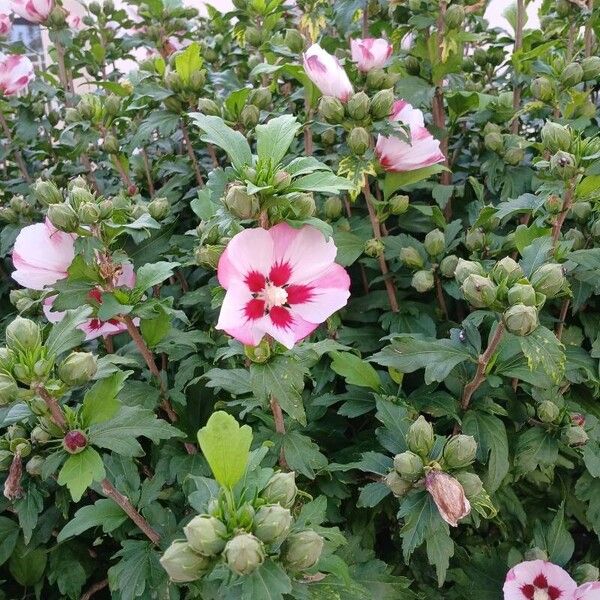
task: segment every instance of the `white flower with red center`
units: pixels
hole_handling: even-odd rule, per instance
[[[577,585],[567,572],[555,564],[541,560],[534,560],[519,563],[508,572],[503,589],[505,600],[573,600]]]
[[[323,95],[335,97],[345,103],[353,93],[353,87],[344,69],[339,63],[338,59],[324,50],[318,44],[314,44],[303,54],[303,65],[306,73],[311,80],[317,87]]]
[[[364,72],[383,67],[393,52],[393,46],[386,40],[382,38],[367,38],[351,40],[351,46],[352,60],[357,63],[358,69]]]
[[[395,172],[404,172],[419,169],[445,161],[444,155],[440,149],[440,142],[430,134],[424,125],[423,113],[419,110],[414,108],[404,100],[395,101],[390,120],[402,123],[408,127],[410,135],[410,139],[406,141],[398,137],[379,135],[376,144],[375,152],[380,163],[385,170]]]
[[[54,0],[10,0],[10,6],[13,11],[14,12],[23,18],[34,23],[44,23],[49,16],[54,6]]]
[[[574,600],[600,600],[600,581],[595,581],[593,582],[589,582],[582,585],[577,589],[574,596]]]
[[[308,224],[297,230],[284,222],[267,230],[262,228],[250,229],[238,233],[229,243],[218,264],[218,281],[227,291],[216,326],[247,345],[258,345],[264,336],[269,335],[289,349],[310,334],[321,323],[346,304],[349,296],[350,279],[344,268],[334,262],[337,250],[332,239],[326,240],[320,231]]]
[[[5,56],[0,54],[0,94],[7,96],[12,96],[18,94],[26,89],[28,85],[34,78],[34,68],[29,58],[23,55],[13,55]]]

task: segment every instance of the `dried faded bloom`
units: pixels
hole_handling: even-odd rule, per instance
[[[431,495],[437,507],[442,518],[450,525],[454,527],[458,526],[458,521],[467,516],[471,510],[470,504],[466,497],[463,487],[455,478],[441,471],[431,470],[425,478],[425,486],[427,490]]]

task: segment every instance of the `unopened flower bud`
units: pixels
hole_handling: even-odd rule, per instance
[[[583,584],[589,582],[596,582],[600,577],[600,569],[596,566],[592,564],[588,563],[582,563],[577,566],[573,571],[573,575],[578,584]]]
[[[503,320],[506,327],[509,332],[519,336],[526,336],[533,332],[539,325],[538,314],[536,308],[532,306],[527,306],[523,304],[517,304],[508,308],[503,315]]]
[[[270,544],[280,543],[287,535],[290,529],[292,522],[292,518],[290,510],[278,504],[262,506],[256,513],[254,520],[254,533],[263,543]]]
[[[586,222],[590,215],[592,211],[591,203],[586,201],[577,201],[572,205],[571,210],[572,215],[578,222],[582,223]]]
[[[286,29],[284,39],[285,44],[292,52],[296,53],[300,53],[304,48],[305,43],[302,34],[296,29]]]
[[[254,507],[248,502],[242,504],[238,509],[236,513],[236,519],[239,527],[243,529],[249,529],[252,525],[254,519],[255,513]]]
[[[524,554],[524,559],[528,561],[539,560],[548,561],[548,555],[546,551],[536,546],[527,550]]]
[[[358,92],[351,96],[347,104],[347,111],[349,116],[353,119],[359,121],[365,119],[369,112],[369,98],[365,92]]]
[[[88,439],[85,433],[80,430],[71,430],[65,434],[62,443],[64,450],[70,454],[77,454],[83,451],[88,446]]]
[[[199,112],[205,115],[214,116],[221,116],[221,111],[219,107],[212,99],[206,98],[200,98],[197,105]]]
[[[18,392],[18,387],[16,382],[13,377],[7,374],[0,372],[0,406],[3,406],[15,400]]]
[[[319,103],[319,112],[325,121],[332,124],[338,124],[343,121],[345,113],[343,104],[339,99],[331,96],[323,96]]]
[[[158,221],[161,221],[169,215],[170,209],[170,203],[167,198],[161,197],[152,200],[148,205],[148,211],[151,217]]]
[[[94,203],[85,203],[81,204],[77,210],[77,215],[79,223],[83,225],[92,225],[98,222],[100,218],[100,208],[98,204]]]
[[[251,26],[246,28],[246,32],[245,39],[250,45],[257,47],[261,45],[263,40],[261,31],[255,27]]]
[[[494,152],[501,152],[504,148],[504,138],[502,134],[496,132],[492,132],[485,135],[484,140],[484,144],[487,149]]]
[[[446,25],[448,29],[457,29],[461,28],[465,18],[465,10],[463,6],[459,4],[451,4],[447,9],[444,19]]]
[[[445,248],[445,237],[443,232],[438,229],[435,229],[427,233],[424,240],[424,246],[427,252],[431,256],[436,256],[442,253]]]
[[[422,457],[427,457],[433,448],[434,440],[434,434],[432,425],[422,416],[420,416],[410,427],[407,434],[406,439],[407,444],[410,450]]]
[[[391,197],[388,203],[391,215],[399,215],[403,214],[408,210],[410,198],[406,195],[395,195]]]
[[[47,180],[37,179],[31,188],[34,195],[39,202],[44,205],[59,204],[63,202],[63,195],[53,181]]]
[[[507,297],[509,305],[522,304],[529,306],[535,306],[536,302],[536,292],[532,285],[526,284],[520,284],[516,283],[508,291]]]
[[[122,102],[121,98],[115,94],[111,94],[104,99],[104,110],[105,114],[109,117],[115,117],[120,113]]]
[[[456,269],[459,259],[456,255],[449,255],[443,258],[439,266],[440,271],[442,275],[447,278],[454,278]]]
[[[446,466],[452,469],[461,469],[471,464],[475,460],[477,444],[473,436],[460,434],[451,437],[444,446],[443,457]]]
[[[396,471],[397,470],[393,470],[387,474],[384,480],[385,485],[391,490],[394,496],[399,498],[404,496],[412,487],[412,483],[402,478]]]
[[[321,133],[321,142],[326,146],[332,146],[336,142],[337,136],[334,128],[329,128],[331,129],[327,129]]]
[[[60,365],[58,369],[58,374],[61,380],[66,384],[71,387],[83,385],[92,379],[97,370],[97,359],[92,353],[86,352],[72,352]]]
[[[169,546],[160,559],[160,563],[169,576],[170,580],[176,583],[184,583],[194,581],[198,579],[207,572],[210,566],[209,559],[196,553],[192,550],[187,542],[183,541],[175,541]]]
[[[574,425],[583,427],[585,424],[585,417],[583,414],[579,413],[573,413],[570,415],[571,423]]]
[[[520,147],[511,147],[506,150],[504,154],[504,162],[509,165],[513,166],[517,166],[523,161],[525,154],[524,149]]]
[[[241,219],[251,219],[256,217],[260,209],[258,198],[252,194],[248,194],[245,186],[236,184],[229,187],[224,200],[224,204],[231,214]]]
[[[577,172],[577,166],[575,157],[567,152],[559,151],[550,158],[550,170],[551,174],[560,179],[567,180],[575,176]]]
[[[41,456],[32,456],[28,461],[25,466],[26,472],[31,476],[41,476],[42,469],[44,462],[44,458]]]
[[[394,456],[394,470],[404,479],[410,481],[414,481],[420,477],[422,473],[424,464],[421,458],[416,454],[410,451],[406,451]]]
[[[470,504],[466,497],[463,487],[455,478],[441,471],[433,470],[428,473],[425,479],[425,487],[432,497],[443,520],[453,527],[458,526],[458,521],[467,516],[471,510]]]
[[[384,89],[376,93],[371,100],[370,105],[370,113],[373,119],[382,119],[388,117],[391,113],[394,100],[394,94],[392,89]]]
[[[30,437],[32,443],[39,445],[43,445],[50,441],[51,437],[50,433],[40,426],[36,426],[31,432]]]
[[[570,149],[571,143],[571,133],[568,128],[555,122],[547,121],[542,128],[540,133],[543,146],[547,150],[551,152],[565,151],[566,152]]]
[[[555,194],[551,194],[544,202],[544,206],[550,214],[556,214],[560,213],[563,209],[564,205],[563,199],[559,196]]]
[[[316,205],[313,194],[309,192],[297,193],[290,198],[291,207],[296,216],[302,219],[310,217],[314,215],[316,211]]]
[[[497,295],[497,287],[488,277],[472,274],[466,278],[461,287],[465,300],[475,308],[488,308],[492,306],[496,299]]]
[[[366,88],[374,90],[381,90],[386,84],[388,80],[385,70],[381,68],[372,69],[367,72],[366,81]]]
[[[354,127],[350,132],[347,138],[348,146],[353,153],[359,156],[362,156],[368,148],[370,143],[371,137],[367,130],[362,127]]]
[[[335,196],[331,196],[327,198],[324,204],[324,213],[327,219],[334,220],[340,217],[342,213],[343,205],[342,201],[339,197]]]
[[[404,65],[408,74],[411,75],[417,76],[420,74],[421,62],[419,59],[409,54],[405,59]]]
[[[272,95],[270,90],[266,87],[261,87],[256,89],[251,92],[248,98],[248,102],[253,105],[262,110],[266,110],[270,105],[272,101]]]
[[[93,194],[88,188],[84,181],[80,186],[80,184],[72,186],[69,191],[69,200],[71,205],[76,209],[84,204],[95,204],[96,200]]]
[[[566,283],[566,279],[564,274],[562,265],[555,263],[547,263],[535,270],[530,279],[530,282],[537,292],[544,294],[548,298],[553,298],[562,291]]]
[[[539,419],[544,423],[552,423],[556,421],[559,417],[560,411],[558,407],[553,401],[546,400],[539,403],[536,411]]]
[[[399,256],[399,260],[405,265],[410,268],[416,269],[420,269],[424,264],[423,258],[416,248],[411,246],[407,246],[400,249]]]
[[[88,93],[83,95],[82,95],[77,107],[78,112],[82,119],[97,123],[101,117],[102,109],[100,97],[95,94]]]
[[[544,102],[551,100],[554,94],[554,87],[551,81],[546,77],[539,77],[534,79],[531,83],[530,88],[531,93],[533,97]]]
[[[288,172],[284,170],[278,170],[275,174],[273,179],[273,183],[277,190],[283,190],[290,186],[292,180],[292,176]]]
[[[572,446],[580,446],[584,445],[588,441],[589,437],[583,427],[579,426],[570,426],[563,430],[562,434],[562,438],[565,444]]]
[[[244,533],[237,535],[228,541],[226,545],[223,553],[228,566],[233,572],[239,575],[248,575],[257,569],[263,563],[265,556],[263,546],[260,540],[253,535]]]
[[[245,345],[244,348],[244,353],[247,358],[253,362],[259,364],[263,364],[270,358],[271,352],[270,346],[268,340],[264,337],[259,344],[255,346]]]
[[[323,538],[313,530],[306,530],[290,535],[287,540],[282,555],[283,562],[291,572],[303,571],[312,567],[317,563],[321,555],[324,544]]]
[[[200,266],[207,269],[216,269],[218,265],[219,260],[225,249],[225,246],[220,244],[212,244],[210,245],[203,245],[196,248],[194,255],[195,262]]]
[[[414,289],[420,293],[425,293],[433,288],[435,283],[433,271],[431,270],[423,269],[415,272],[411,280],[411,284]]]
[[[476,250],[480,250],[484,248],[486,240],[485,234],[482,229],[476,228],[477,229],[472,229],[467,232],[465,238],[465,244],[468,249],[472,251]]]
[[[102,149],[109,154],[118,154],[120,149],[120,145],[117,137],[113,134],[108,133],[105,137],[102,144]]]
[[[41,334],[39,326],[32,320],[17,316],[7,327],[5,333],[5,337],[7,346],[10,350],[19,351],[29,351],[36,350],[41,344]]]
[[[266,486],[260,494],[261,498],[268,504],[279,504],[285,508],[292,508],[298,491],[295,482],[295,472],[292,471],[287,473],[281,472],[274,474],[269,480]]]
[[[581,62],[581,66],[583,71],[583,81],[589,81],[597,79],[600,75],[600,57],[596,56],[585,57]]]
[[[227,527],[220,520],[208,515],[198,515],[191,520],[184,528],[184,533],[191,549],[205,556],[213,556],[221,552],[224,548],[226,543]]]
[[[250,129],[254,127],[258,124],[260,117],[260,111],[255,105],[250,104],[245,106],[242,110],[240,114],[240,122],[246,129]]]
[[[205,71],[201,70],[196,70],[191,73],[189,81],[186,87],[194,93],[198,94],[202,92],[206,79]]]
[[[53,204],[48,207],[47,216],[54,227],[59,230],[69,233],[76,231],[79,225],[78,216],[71,206],[65,203],[60,204]]]
[[[364,247],[364,253],[368,256],[375,258],[383,255],[385,248],[383,241],[377,238],[373,238],[366,241]]]
[[[483,491],[483,484],[479,476],[474,473],[467,471],[461,471],[454,476],[462,486],[466,496],[469,500],[476,497]]]
[[[582,67],[579,63],[575,62],[571,62],[562,70],[559,76],[562,84],[564,88],[572,87],[578,85],[583,79],[584,75],[584,71]]]

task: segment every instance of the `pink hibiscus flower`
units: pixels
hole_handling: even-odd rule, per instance
[[[350,280],[345,270],[334,262],[337,250],[332,239],[326,241],[322,233],[314,227],[306,225],[298,230],[282,222],[268,230],[259,228],[242,231],[231,240],[219,261],[218,280],[227,291],[216,326],[247,345],[257,345],[266,333],[288,348],[307,336],[332,314],[347,304]]]
[[[600,581],[595,581],[593,582],[589,582],[582,585],[577,589],[574,596],[574,600],[600,600]]]
[[[26,90],[30,82],[35,78],[33,65],[27,56],[17,54],[5,56],[0,53],[0,94],[6,96],[14,96]]]
[[[534,560],[520,563],[515,566],[508,572],[503,589],[505,600],[572,600],[577,587],[576,583],[565,570],[555,564],[541,560]]]
[[[303,55],[303,64],[306,74],[319,89],[323,95],[335,97],[345,103],[353,93],[353,87],[344,69],[340,64],[337,58],[324,50],[317,44],[313,44]]]
[[[373,69],[383,67],[393,52],[393,46],[386,40],[382,38],[367,38],[363,39],[357,39],[351,40],[351,46],[352,60],[356,62],[360,71],[367,72]]]

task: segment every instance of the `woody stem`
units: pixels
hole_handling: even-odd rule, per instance
[[[192,163],[193,168],[196,180],[198,186],[202,187],[204,183],[199,164],[194,152],[189,135],[189,132],[186,123],[182,118],[181,123],[181,128],[182,134],[186,148],[187,153]]]
[[[22,154],[17,148],[12,148],[12,153],[22,175],[24,180],[29,184],[31,184],[32,180],[28,172],[26,164]],[[9,145],[13,144],[12,134],[3,113],[0,110],[0,125],[2,128],[4,134]]]
[[[270,403],[271,410],[274,418],[275,426],[275,431],[282,436],[286,434],[285,425],[282,410],[280,405],[274,396],[271,396]],[[284,452],[283,445],[280,451],[279,460],[279,464],[282,469],[287,469],[288,467]]]

